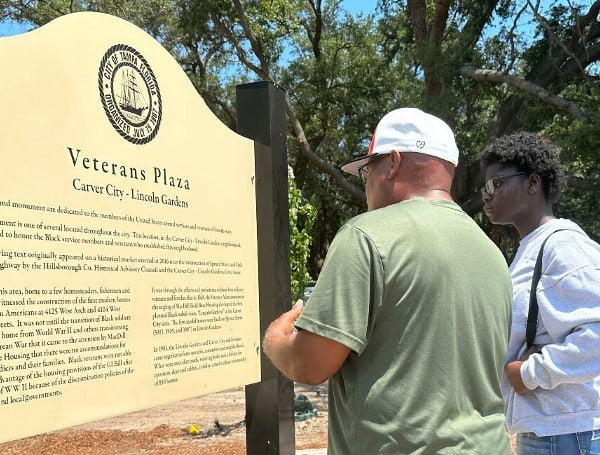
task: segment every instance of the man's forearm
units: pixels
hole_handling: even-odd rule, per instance
[[[283,314],[268,327],[263,342],[263,351],[276,367],[287,377],[294,381],[306,384],[319,384],[326,380],[338,371],[350,353],[350,348],[337,342],[305,330],[294,331],[294,324],[302,311],[302,301],[298,301],[291,310]]]

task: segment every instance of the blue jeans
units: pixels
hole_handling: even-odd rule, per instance
[[[533,433],[521,433],[517,434],[516,450],[516,455],[600,455],[600,429],[592,431],[542,437],[538,437]]]

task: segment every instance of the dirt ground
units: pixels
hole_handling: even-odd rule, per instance
[[[246,455],[244,422],[245,408],[244,388],[238,388],[91,423],[60,431],[40,435],[0,445],[0,454],[5,455],[232,455]],[[296,394],[303,393],[317,410],[317,417],[295,423],[296,449],[322,448],[327,446],[327,385],[309,386],[297,384],[295,388]],[[198,428],[199,434],[190,434],[190,427],[193,423]]]

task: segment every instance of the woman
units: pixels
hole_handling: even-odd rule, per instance
[[[480,158],[485,170],[486,182],[481,190],[485,213],[493,224],[513,225],[519,233],[520,244],[510,268],[513,290],[513,318],[503,382],[507,428],[509,432],[517,434],[517,455],[572,454],[600,455],[600,246],[589,238],[577,224],[567,219],[556,219],[552,208],[563,188],[565,180],[557,148],[551,143],[533,133],[516,133],[495,140],[481,152]],[[534,267],[542,242],[551,234],[543,250],[542,272],[536,291],[539,310],[534,346],[528,350],[526,343],[526,323],[529,307],[529,298]]]

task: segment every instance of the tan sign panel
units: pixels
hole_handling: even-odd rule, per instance
[[[254,382],[260,381],[256,227],[253,143],[229,130],[211,113],[173,58],[145,32],[120,19],[98,13],[79,13],[60,18],[36,31],[0,40],[0,169],[0,390],[1,442]]]

